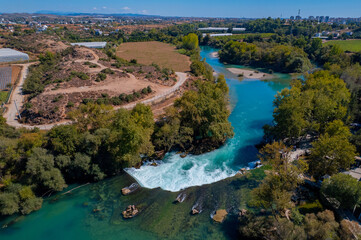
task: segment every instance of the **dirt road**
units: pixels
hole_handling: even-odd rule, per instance
[[[49,130],[53,127],[58,125],[69,124],[72,122],[66,121],[51,124],[37,125],[33,126],[19,123],[18,120],[18,113],[16,107],[16,105],[20,111],[24,103],[24,96],[22,90],[23,85],[28,73],[28,67],[35,63],[30,63],[28,64],[24,64],[19,83],[14,90],[8,108],[7,112],[4,114],[4,118],[7,120],[7,124],[14,127],[19,128],[23,127],[28,129],[32,129],[36,127],[42,130]],[[132,103],[115,108],[116,109],[122,108],[129,109],[133,108],[137,103],[151,104],[176,92],[184,83],[188,78],[186,73],[177,72],[178,79],[177,83],[168,90],[152,97],[148,99],[144,99],[137,102]]]
[[[22,91],[23,85],[28,73],[28,69],[30,65],[36,64],[36,62],[34,63],[21,64],[23,67],[20,78],[19,82],[13,91],[11,98],[8,105],[7,106],[7,110],[5,114],[4,113],[4,117],[7,121],[7,124],[14,127],[18,128],[23,127],[30,129],[34,129],[34,126],[26,125],[22,124],[18,122],[18,112],[17,107],[20,111],[24,103],[24,96]],[[40,126],[36,126],[39,128],[45,130],[51,129],[52,126],[48,125],[42,125]]]

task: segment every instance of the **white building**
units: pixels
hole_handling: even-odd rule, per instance
[[[104,48],[106,46],[107,42],[81,42],[77,43],[71,43],[72,46],[82,46],[90,48]]]

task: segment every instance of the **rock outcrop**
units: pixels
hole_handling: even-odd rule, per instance
[[[126,210],[122,212],[124,218],[128,219],[131,218],[135,217],[139,212],[139,211],[136,207],[135,205],[129,205]]]
[[[213,215],[212,219],[216,222],[222,223],[226,217],[228,213],[226,210],[222,209],[219,210],[218,209],[214,215]]]
[[[128,195],[132,193],[138,189],[140,187],[139,184],[135,183],[132,183],[131,185],[122,189],[122,194],[124,195]]]

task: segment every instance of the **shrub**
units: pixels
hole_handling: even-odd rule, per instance
[[[74,107],[74,103],[70,101],[69,101],[66,106],[68,108]]]
[[[152,91],[151,87],[149,86],[147,87],[148,93],[151,93]]]
[[[108,68],[104,69],[100,72],[102,73],[109,74],[114,74],[114,71],[112,69]]]
[[[72,77],[75,76],[81,79],[82,80],[88,80],[89,78],[89,77],[86,73],[82,72],[72,71],[71,74]]]
[[[101,72],[102,73],[98,73],[95,81],[97,82],[104,81],[107,77],[107,75],[106,74]]]

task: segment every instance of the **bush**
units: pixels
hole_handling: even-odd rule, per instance
[[[149,86],[147,87],[148,93],[151,93],[152,91],[151,87]]]
[[[134,92],[133,94],[135,97],[136,98],[140,98],[141,96],[142,95],[138,92]]]
[[[60,100],[64,97],[63,95],[59,95],[55,97],[52,102],[54,102],[54,103],[59,101]]]
[[[82,72],[72,71],[71,73],[71,77],[74,77],[75,76],[81,79],[82,80],[88,80],[90,78],[86,73]]]
[[[130,94],[126,96],[126,101],[129,102],[133,101],[134,97],[133,98],[133,94]]]
[[[98,73],[95,81],[98,82],[106,80],[107,76],[105,73],[101,72],[102,73]]]
[[[141,92],[143,93],[141,94],[148,94],[148,89],[147,88],[143,88]]]
[[[70,101],[69,101],[66,106],[68,108],[74,107],[74,103]]]
[[[102,73],[109,74],[114,74],[114,71],[112,69],[108,68],[104,69],[100,72]]]

